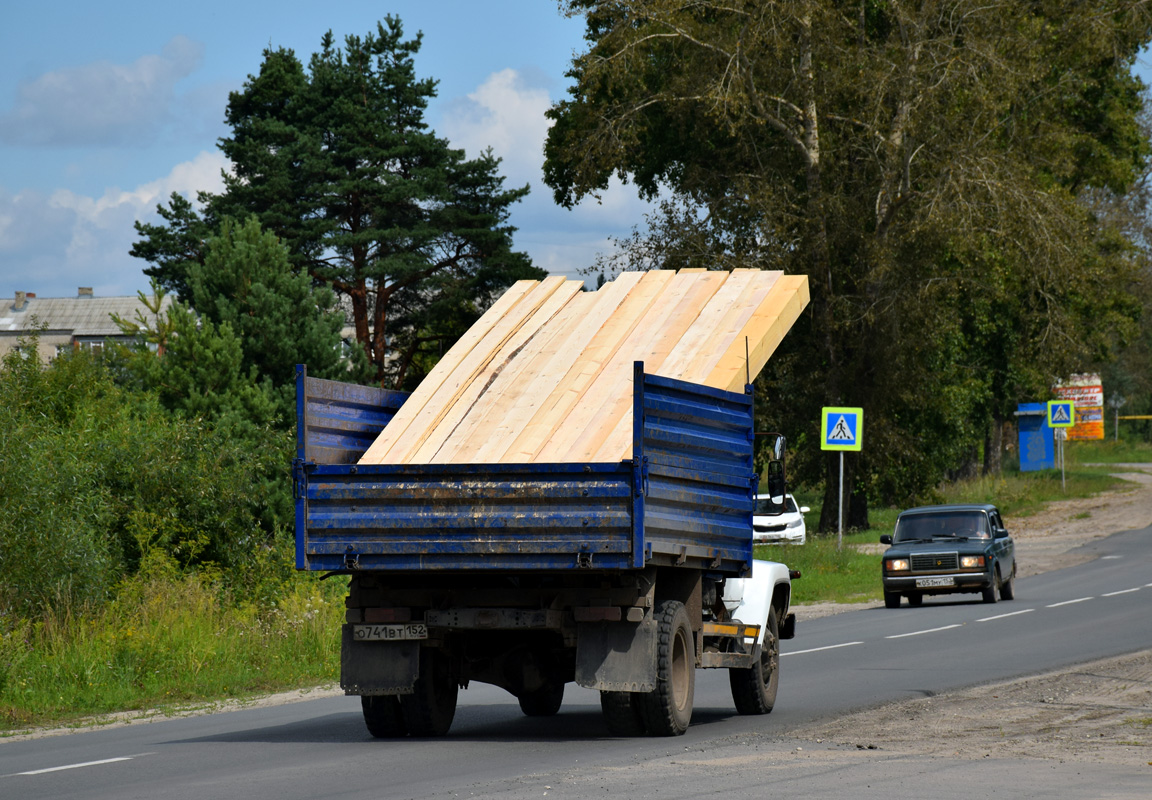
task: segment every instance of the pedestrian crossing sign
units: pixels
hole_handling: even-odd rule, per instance
[[[1075,425],[1074,400],[1053,400],[1047,402],[1047,423],[1050,428],[1070,428]]]
[[[822,450],[861,451],[862,422],[863,414],[862,408],[831,407],[824,407],[822,411]]]

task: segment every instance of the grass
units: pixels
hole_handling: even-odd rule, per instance
[[[759,545],[755,547],[754,557],[784,563],[790,568],[801,571],[801,578],[793,582],[792,603],[837,602],[863,602],[879,598],[879,561],[877,556],[864,554],[850,544],[861,538],[861,533],[844,537],[845,547],[838,547],[836,537],[815,537],[810,534],[806,545]]]
[[[797,492],[798,505],[807,506],[808,542],[805,546],[781,545],[756,546],[755,557],[781,562],[801,571],[802,577],[793,584],[793,603],[878,601],[882,599],[878,552],[862,552],[861,547],[878,544],[880,535],[892,531],[901,508],[871,508],[868,530],[844,532],[842,549],[835,534],[816,534],[815,529],[821,514],[822,495]],[[1000,475],[979,478],[942,487],[940,501],[945,503],[988,502],[999,506],[1010,531],[1013,517],[1031,516],[1053,501],[1094,495],[1123,487],[1126,482],[1109,474],[1118,463],[1152,463],[1152,444],[1106,441],[1102,442],[1070,442],[1066,444],[1063,484],[1059,470],[1024,473],[1007,470]]]
[[[75,723],[83,718],[115,711],[180,708],[222,699],[237,698],[336,681],[343,605],[328,587],[302,578],[285,591],[282,599],[265,609],[231,601],[227,592],[195,575],[149,575],[124,586],[113,603],[98,611],[62,610],[10,626],[0,637],[0,733],[13,733],[33,727]]]

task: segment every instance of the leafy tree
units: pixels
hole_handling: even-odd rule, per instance
[[[305,68],[290,49],[266,49],[260,71],[230,96],[226,118],[233,132],[219,144],[234,166],[221,195],[200,195],[205,207],[201,218],[186,200],[174,198],[162,212],[166,225],[138,225],[141,238],[131,252],[155,264],[146,272],[189,299],[192,265],[205,262],[204,236],[228,216],[241,220],[253,215],[288,246],[293,267],[319,285],[329,286],[347,305],[358,342],[375,368],[375,379],[398,387],[418,382],[422,366],[453,342],[500,292],[517,279],[543,277],[523,253],[513,251],[509,210],[529,189],[504,189],[498,161],[489,151],[472,160],[427,129],[423,116],[436,82],[417,78],[413,60],[422,38],[405,39],[400,19],[390,16],[366,37],[348,36],[340,49],[329,32]]]
[[[270,438],[260,447],[191,416],[178,416],[164,409],[152,391],[128,390],[114,381],[103,361],[82,350],[42,364],[32,346],[0,359],[0,466],[0,630],[6,630],[13,617],[33,616],[48,608],[61,612],[107,601],[122,578],[134,574],[148,552],[162,553],[186,569],[208,569],[232,582],[282,530],[291,501],[288,480],[269,485],[265,477],[280,466],[283,455]]]
[[[546,142],[545,180],[565,206],[603,189],[614,174],[631,181],[649,198],[666,189],[672,198],[655,224],[624,253],[624,265],[759,266],[809,274],[813,303],[770,364],[762,382],[770,425],[801,433],[796,467],[806,482],[826,486],[821,529],[835,528],[836,459],[819,455],[815,427],[821,405],[861,405],[868,415],[868,448],[849,463],[850,523],[866,524],[868,498],[905,503],[928,491],[946,470],[962,463],[1020,397],[1046,394],[1051,378],[1105,352],[1129,328],[1137,311],[1125,292],[1137,265],[1130,241],[1092,212],[1081,196],[1092,186],[1125,192],[1148,157],[1148,144],[1135,125],[1142,87],[1129,71],[1137,52],[1152,36],[1152,16],[1144,3],[976,2],[919,3],[807,0],[778,3],[572,0],[566,10],[586,17],[589,49],[573,61],[571,97],[548,112],[555,123]]]

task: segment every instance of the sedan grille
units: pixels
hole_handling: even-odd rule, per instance
[[[950,553],[924,554],[912,554],[910,558],[912,572],[926,572],[944,570],[950,571],[958,569],[959,561],[957,552]]]

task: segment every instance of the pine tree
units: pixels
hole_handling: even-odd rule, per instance
[[[187,297],[193,263],[207,263],[197,238],[207,229],[218,230],[223,219],[253,216],[287,245],[293,269],[336,293],[349,312],[357,341],[373,365],[376,380],[397,387],[414,385],[424,371],[508,285],[519,279],[543,277],[524,254],[513,250],[509,211],[529,188],[505,189],[497,160],[489,151],[471,160],[429,130],[423,118],[429,100],[435,96],[435,80],[417,78],[413,60],[422,38],[405,39],[400,19],[390,16],[366,37],[349,36],[339,49],[329,31],[306,68],[290,49],[266,49],[260,71],[229,97],[226,119],[233,132],[219,144],[234,166],[220,195],[203,195],[203,218],[175,198],[162,213],[167,225],[139,225],[141,238],[131,252],[154,263],[146,272]]]

